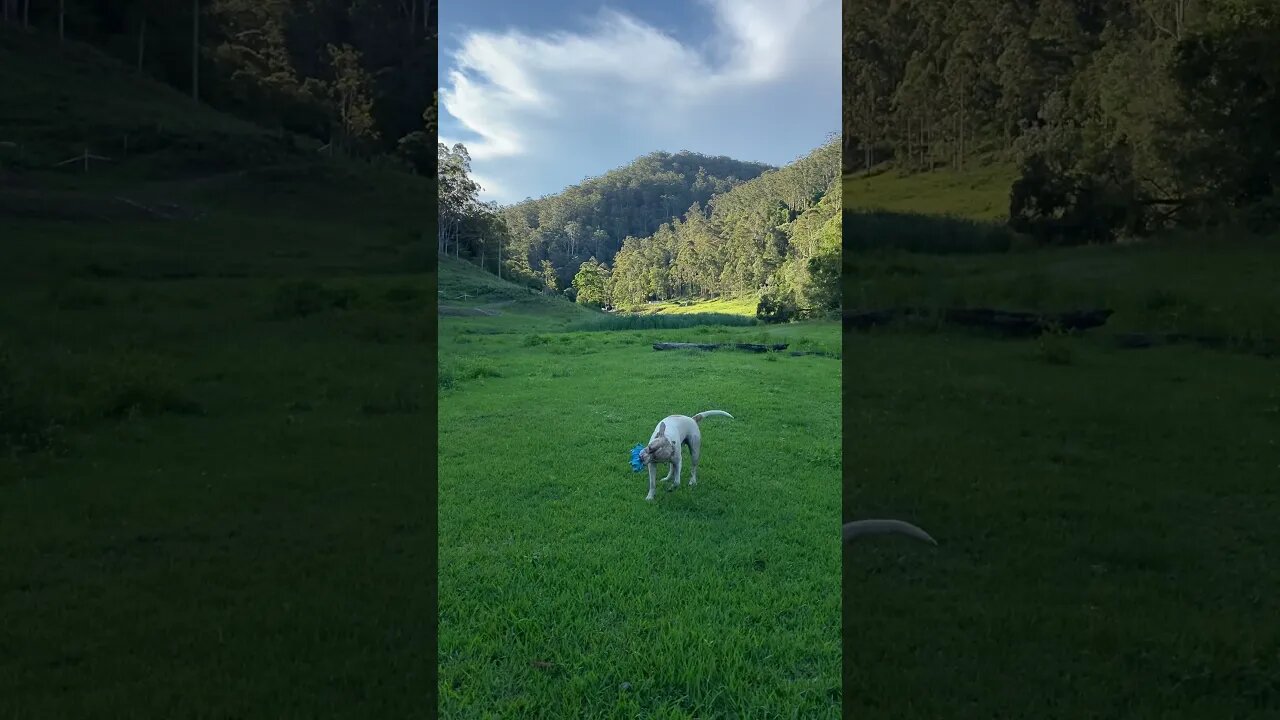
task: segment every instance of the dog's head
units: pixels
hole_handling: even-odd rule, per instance
[[[674,458],[673,450],[674,446],[672,442],[665,434],[665,423],[660,421],[657,434],[640,453],[639,457],[641,462],[645,464],[651,464],[657,462],[672,462]]]

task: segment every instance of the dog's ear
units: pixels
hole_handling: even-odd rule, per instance
[[[665,421],[660,421],[658,428],[658,435],[665,438]]]

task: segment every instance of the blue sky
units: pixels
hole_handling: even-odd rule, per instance
[[[443,0],[440,4],[440,141],[465,143],[472,158],[473,177],[486,189],[480,197],[505,204],[554,193],[589,176],[599,175],[650,152],[686,150],[781,165],[807,153],[839,130],[841,94],[841,6],[839,0],[551,0]]]

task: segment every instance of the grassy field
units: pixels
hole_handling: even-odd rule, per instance
[[[28,42],[6,33],[0,51],[0,86],[32,101],[5,105],[0,123],[0,139],[21,141],[26,158],[50,159],[85,126],[58,117],[84,110],[104,133],[163,118],[170,142],[90,173],[0,172],[0,557],[0,716],[10,718],[181,717],[423,717],[434,704],[433,666],[435,527],[423,478],[429,476],[433,394],[424,366],[435,341],[433,305],[431,184],[405,175],[304,159],[283,151],[284,164],[226,173],[201,166],[190,148],[215,134],[220,146],[252,150],[262,135],[131,77],[78,45],[31,60],[9,43]],[[177,210],[163,220],[115,198]]]
[[[655,331],[567,332],[585,311],[566,302],[537,299],[496,307],[500,315],[442,317],[440,328],[439,465],[440,717],[494,717],[779,717],[836,718],[840,707],[838,506],[840,365],[837,359],[737,353],[656,353],[648,345],[655,340],[778,340],[798,348],[839,350],[835,323],[747,327],[695,326]],[[645,441],[659,418],[724,408],[736,417],[707,419],[698,485],[664,493],[647,504],[647,473],[633,473],[627,464],[630,447]],[[463,271],[443,267],[440,283],[476,286]]]
[[[692,303],[686,303],[671,301],[651,304],[638,311],[645,314],[664,314],[668,315],[687,314],[702,314],[709,313],[750,317],[755,317],[759,300],[759,296],[751,295],[737,297],[717,299]]]
[[[977,305],[1041,311],[1105,306],[1116,311],[1105,327],[1087,333],[1003,341],[939,325],[903,326],[846,335],[845,507],[853,517],[889,516],[915,520],[940,541],[936,549],[888,539],[860,544],[844,553],[845,709],[856,717],[937,718],[1037,717],[1268,718],[1280,716],[1280,629],[1273,600],[1280,578],[1270,550],[1280,541],[1280,378],[1272,351],[1280,334],[1280,244],[1272,238],[1185,237],[1138,245],[950,256],[887,251],[846,254],[846,308]],[[1176,344],[1119,350],[1112,335],[1124,332],[1177,332],[1222,338],[1221,348]]]
[[[1009,214],[1009,188],[1015,178],[1014,167],[1004,162],[992,162],[988,164],[977,164],[962,171],[941,170],[930,173],[905,173],[886,165],[873,168],[871,176],[861,171],[849,174],[844,177],[844,208],[848,210],[897,212],[947,216],[986,221],[1003,221]]]
[[[1097,334],[1136,333],[1180,333],[1221,338],[1246,350],[1252,344],[1280,340],[1280,267],[1280,247],[1274,238],[1204,238],[1184,237],[1126,246],[1040,249],[1032,251],[956,256],[898,252],[859,253],[845,256],[846,307],[857,309],[910,305],[929,307],[983,306],[1035,311],[1109,308],[1115,313]]]
[[[422,358],[432,347],[429,274],[385,269],[384,242],[403,249],[410,237],[321,223],[289,232],[258,216],[236,216],[190,225],[0,223],[0,267],[5,268],[0,317],[0,389],[6,450],[0,464],[0,702],[13,717],[191,716],[308,717],[369,710],[410,717],[429,705],[433,525],[421,483],[431,459],[421,432],[433,422]],[[364,268],[351,258],[366,252]]]

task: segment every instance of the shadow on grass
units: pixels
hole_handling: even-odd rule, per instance
[[[876,211],[865,212],[845,210],[842,217],[843,245],[846,252],[863,252],[881,250],[893,250],[937,254],[971,254],[1008,252],[1015,246],[1015,234],[1002,224],[955,217]]]
[[[582,321],[570,325],[568,330],[585,332],[606,331],[664,329],[680,329],[701,326],[731,326],[738,327],[759,325],[760,321],[754,318],[730,314],[708,313],[694,313],[679,315],[616,315]]]

